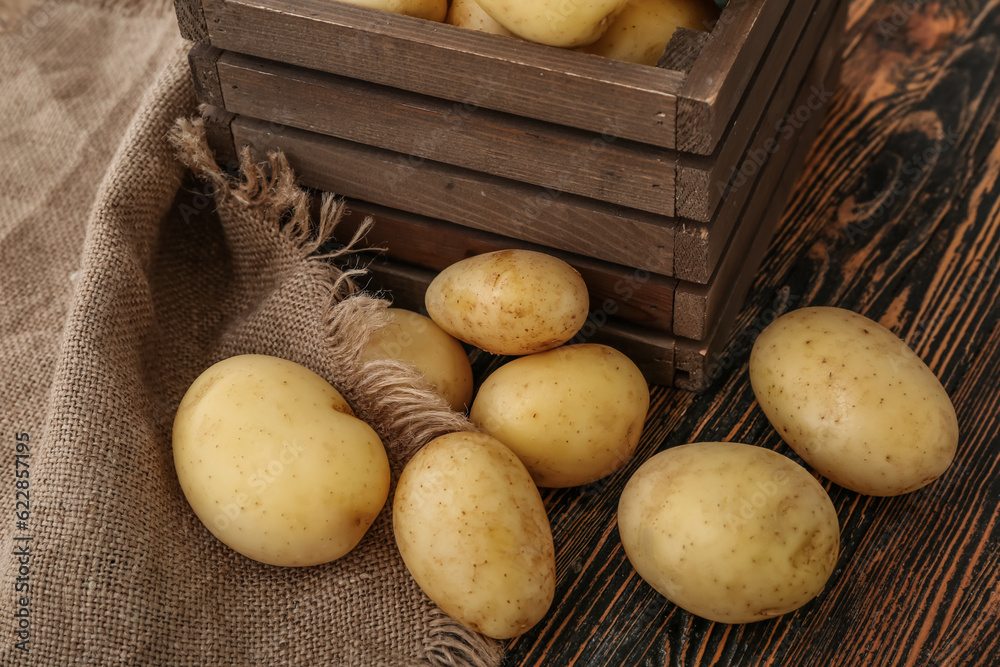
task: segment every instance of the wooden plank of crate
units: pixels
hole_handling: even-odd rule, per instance
[[[761,121],[765,106],[781,80],[801,81],[830,23],[838,0],[820,0],[815,5],[808,3],[793,3],[781,27],[717,147],[711,156],[680,154],[677,168],[675,216],[705,222],[710,221],[736,171],[741,165],[745,150],[756,128]]]
[[[736,228],[722,253],[722,258],[707,285],[681,282],[677,288],[675,314],[672,330],[675,335],[700,340],[706,337],[732,291],[746,261],[746,250],[761,234],[769,237],[776,220],[764,214],[772,192],[784,182],[794,180],[789,169],[793,155],[802,141],[811,142],[817,130],[817,123],[813,122],[792,140],[778,136],[773,151],[768,151],[761,167],[761,176],[740,217],[744,222]],[[789,108],[793,110],[804,104],[809,97],[814,86],[824,85],[839,53],[838,29],[830,31],[833,37],[825,42],[816,56],[796,98]],[[822,117],[821,107],[815,115]]]
[[[236,171],[239,165],[238,154],[232,132],[232,125],[235,115],[219,107],[207,107],[202,113],[206,134],[206,138],[215,155],[216,162],[225,169],[231,171]]]
[[[592,310],[656,330],[669,332],[673,321],[673,295],[677,281],[671,278],[574,254],[557,251],[550,248],[419,216],[357,200],[348,200],[349,212],[338,225],[335,236],[341,243],[351,239],[364,217],[371,215],[376,223],[361,242],[362,247],[384,248],[387,259],[438,271],[467,257],[491,251],[514,248],[543,252],[560,258],[578,270],[588,286]]]
[[[617,138],[613,124],[599,134],[399,90],[371,83],[228,52],[207,66],[216,66],[226,109],[237,114],[273,120],[290,126],[545,187],[560,185],[560,190],[665,216],[673,216],[675,153]],[[209,73],[200,73],[198,78],[211,77]]]
[[[329,0],[202,0],[210,42],[225,50],[252,55],[474,105],[597,132],[613,126],[618,136],[669,148],[673,148],[676,95],[683,81],[683,74],[665,69],[628,63]],[[742,41],[743,36],[729,29],[727,37]]]
[[[666,334],[658,334],[620,323],[588,320],[584,327],[570,343],[599,342],[614,347],[628,356],[635,362],[650,383],[671,386],[674,381],[674,339]],[[386,290],[395,306],[426,313],[424,306],[424,293],[435,275],[434,271],[387,260],[376,260],[368,265],[369,277],[359,279],[359,285],[368,292],[379,293]]]
[[[804,97],[795,104],[788,103],[798,92],[800,83],[790,79],[781,81],[738,170],[750,174],[745,182],[735,181],[724,196],[715,218],[709,223],[686,221],[678,226],[674,241],[674,276],[681,280],[702,284],[708,282],[723,256],[725,246],[738,221],[742,224],[739,215],[725,214],[726,209],[745,202],[753,191],[773,188],[773,182],[765,182],[761,173],[761,157],[777,151],[780,146],[804,124],[794,115],[798,109],[808,109],[810,116],[817,114],[808,106],[811,86],[818,86],[823,82],[817,67],[807,78]],[[840,39],[834,29],[824,39],[820,51],[828,69],[830,61],[839,55],[838,47]],[[773,180],[781,178],[783,173],[771,174]]]
[[[687,74],[698,58],[711,37],[710,33],[702,31],[689,29],[684,27],[677,27],[672,35],[664,52],[657,61],[655,66]]]
[[[713,330],[703,342],[678,338],[675,345],[675,385],[679,388],[700,392],[727,369],[722,361],[727,343],[737,334],[732,328],[756,273],[770,244],[773,225],[768,225],[760,230],[746,254],[744,267],[729,293],[726,302],[715,320]],[[793,154],[788,163],[789,173],[800,173],[821,125],[822,118],[818,115],[809,120],[800,132]],[[775,224],[781,217],[796,181],[793,177],[782,180],[774,192],[764,216]],[[823,85],[834,87],[839,77],[841,61],[836,57]],[[839,25],[833,29],[841,32],[846,11],[839,11],[837,21]]]
[[[726,7],[712,31],[710,44],[704,49],[686,77],[678,95],[675,147],[681,151],[708,155],[714,150],[746,88],[788,5],[789,0],[732,0]]]
[[[196,43],[192,47],[188,54],[188,61],[192,74],[197,98],[200,103],[209,105],[219,108],[225,108],[217,62],[223,54],[222,50],[208,44]]]
[[[250,145],[259,153],[281,149],[304,184],[309,186],[366,201],[375,201],[390,207],[534,243],[666,275],[673,273],[673,220],[635,210],[625,209],[559,191],[538,187],[291,128],[285,128],[253,118],[237,117],[232,126],[236,145]]]
[[[181,36],[185,39],[199,43],[209,43],[209,36],[201,0],[174,0],[175,12]]]

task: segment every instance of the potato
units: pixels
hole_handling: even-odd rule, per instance
[[[629,0],[590,0],[583,2],[560,0],[476,0],[482,8],[502,26],[516,35],[528,40],[553,46],[572,47],[591,43],[599,38]]]
[[[630,0],[598,40],[578,50],[618,60],[648,65],[656,65],[673,33],[676,28],[683,27],[693,30],[705,31],[718,16],[718,9],[712,0]]]
[[[709,442],[684,445],[664,450],[644,462],[627,483],[620,498],[618,512],[619,532],[627,557],[642,578],[673,603],[701,617],[724,623],[745,623],[771,618],[799,608],[822,592],[838,559],[840,533],[837,515],[828,494],[806,470],[788,458],[770,450],[738,443]]]
[[[515,637],[533,627],[547,612],[554,598],[555,564],[553,539],[542,499],[526,470],[510,450],[484,433],[454,432],[436,438],[419,450],[402,471],[393,501],[393,529],[401,556],[417,584],[443,611],[469,629],[499,639]]]
[[[384,11],[406,15],[438,22],[444,22],[448,9],[448,0],[339,0],[347,3]]]
[[[445,22],[449,24],[464,28],[492,34],[497,34],[512,37],[517,37],[497,22],[483,10],[475,0],[452,0]]]
[[[386,308],[391,322],[376,333],[362,352],[360,360],[395,359],[412,364],[423,374],[425,378],[448,402],[454,411],[465,413],[471,403],[473,391],[473,374],[469,359],[461,343],[449,335],[428,318],[416,312],[398,308]]]
[[[911,492],[937,479],[950,465],[956,453],[958,437],[957,416],[949,397],[934,374],[911,349],[888,329],[861,315],[842,308],[811,307],[792,311],[778,318],[761,333],[752,349],[749,363],[750,381],[762,410],[781,437],[816,471],[843,487],[868,495],[892,496]]]
[[[579,273],[560,259],[542,253],[520,250],[501,250],[471,257],[451,265],[436,276],[425,293],[425,305],[432,320],[453,337],[492,353],[507,355],[524,355],[554,348],[570,340],[586,322],[589,306],[587,287]]]
[[[386,453],[376,432],[355,416],[341,395],[321,377],[305,367],[283,359],[260,355],[244,355],[228,358],[210,367],[195,380],[181,400],[173,425],[173,456],[180,485],[195,514],[219,540],[243,555],[263,563],[286,566],[307,566],[335,560],[352,550],[366,533],[388,498],[390,474]]]
[[[495,437],[513,450],[527,468],[537,485],[544,487],[569,487],[590,483],[613,473],[629,460],[638,444],[649,405],[648,385],[640,371],[628,357],[613,348],[598,344],[577,344],[515,359],[493,372],[482,384],[470,410],[470,418],[477,427]]]

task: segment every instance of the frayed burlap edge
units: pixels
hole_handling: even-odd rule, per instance
[[[172,139],[184,164],[213,186],[217,200],[233,200],[272,219],[284,221],[279,235],[317,277],[328,286],[329,296],[323,319],[332,361],[342,371],[338,388],[359,415],[393,445],[393,462],[398,468],[431,439],[449,432],[476,429],[466,417],[451,410],[446,400],[432,388],[412,365],[392,360],[361,361],[359,356],[371,337],[389,322],[385,309],[391,305],[387,300],[370,296],[359,291],[355,279],[365,274],[365,268],[341,269],[335,263],[357,252],[359,242],[373,223],[369,216],[346,245],[330,253],[317,252],[331,239],[345,209],[344,202],[331,193],[323,193],[319,219],[313,230],[310,194],[298,184],[294,171],[281,152],[270,152],[265,163],[255,163],[248,147],[243,147],[239,159],[240,180],[234,179],[219,167],[207,142],[203,120],[178,120]]]
[[[405,464],[425,443],[448,432],[476,429],[466,416],[455,412],[412,365],[394,360],[361,361],[361,354],[371,337],[389,322],[389,301],[360,292],[354,279],[366,274],[365,269],[340,269],[335,263],[354,253],[373,220],[367,218],[347,244],[329,254],[318,252],[332,237],[345,209],[344,202],[331,193],[323,193],[318,221],[313,226],[310,194],[299,185],[294,172],[281,152],[269,153],[264,163],[255,162],[247,146],[239,154],[239,180],[220,169],[207,140],[202,118],[178,119],[170,138],[181,162],[213,187],[217,204],[234,201],[269,218],[285,222],[278,233],[279,242],[287,245],[306,266],[307,270],[327,286],[329,296],[322,318],[331,361],[339,370],[339,377],[331,379],[358,415],[376,430],[387,444],[395,478]],[[425,644],[427,663],[436,667],[491,667],[499,664],[504,650],[499,642],[473,632],[442,613],[427,624],[431,634]]]

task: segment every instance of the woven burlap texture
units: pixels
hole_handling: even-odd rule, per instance
[[[279,155],[261,171],[248,166],[240,183],[229,181],[208,159],[200,125],[181,120],[197,116],[186,53],[169,6],[97,2],[41,5],[29,29],[16,25],[0,38],[0,134],[5,160],[0,167],[0,432],[4,445],[6,516],[1,518],[0,664],[267,665],[495,665],[500,660],[499,646],[461,628],[427,600],[408,574],[394,545],[388,505],[357,549],[340,561],[311,568],[277,568],[256,563],[226,548],[201,525],[182,496],[174,471],[170,445],[172,416],[189,382],[215,361],[240,353],[273,354],[304,364],[330,380],[380,432],[397,472],[413,449],[435,435],[469,425],[417,383],[411,369],[395,364],[359,365],[356,352],[383,319],[384,301],[350,293],[350,279],[316,254],[338,218],[338,206],[329,199],[319,220],[308,219],[309,203]],[[15,465],[25,469],[30,502],[22,524],[15,512]],[[16,463],[17,440],[28,441],[27,455]]]

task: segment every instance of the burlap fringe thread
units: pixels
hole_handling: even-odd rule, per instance
[[[208,143],[202,118],[177,120],[171,139],[183,164],[214,187],[216,202],[234,201],[267,219],[282,220],[278,242],[288,246],[329,291],[323,321],[331,360],[341,375],[333,381],[358,416],[371,425],[386,443],[394,478],[417,450],[435,437],[454,431],[477,430],[465,416],[455,412],[412,365],[393,360],[360,361],[361,352],[372,336],[388,323],[389,301],[360,292],[354,279],[366,273],[364,269],[339,269],[334,263],[358,251],[358,243],[373,223],[367,219],[347,244],[331,253],[317,252],[330,240],[344,211],[344,203],[329,192],[322,195],[319,220],[313,225],[310,194],[298,184],[293,170],[281,152],[269,153],[266,163],[257,164],[246,146],[239,155],[239,180],[221,170]],[[503,651],[499,643],[469,631],[450,619],[432,623],[433,643],[427,646],[429,664],[442,667],[485,667],[498,664]]]

